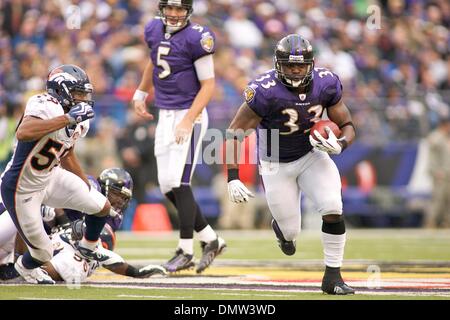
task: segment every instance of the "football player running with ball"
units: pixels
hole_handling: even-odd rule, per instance
[[[150,60],[145,69],[140,85],[133,98],[134,108],[139,115],[150,120],[154,117],[146,109],[145,99],[151,90],[155,93],[155,105],[159,110],[159,117],[155,137],[155,155],[157,160],[158,180],[162,192],[176,207],[180,223],[180,237],[175,255],[164,265],[170,273],[194,267],[193,233],[195,229],[198,234],[203,252],[201,259],[197,266],[196,271],[201,274],[226,247],[224,240],[215,233],[202,214],[190,186],[202,139],[205,134],[208,123],[208,116],[205,108],[212,96],[215,85],[214,65],[213,60],[215,36],[213,32],[206,27],[191,23],[189,19],[193,11],[193,0],[161,0],[159,4],[160,16],[149,22],[145,28],[145,40],[151,51]]]
[[[296,240],[301,228],[300,202],[301,192],[311,199],[322,217],[322,240],[324,251],[325,272],[322,282],[322,289],[325,293],[342,295],[353,294],[354,290],[344,283],[340,271],[342,264],[346,239],[345,227],[342,210],[341,185],[339,171],[328,154],[340,154],[355,139],[355,131],[349,110],[342,100],[342,85],[337,75],[324,68],[314,68],[314,56],[313,49],[309,41],[299,35],[293,34],[282,38],[276,46],[274,55],[275,69],[263,74],[248,85],[244,93],[245,101],[241,106],[227,131],[227,149],[228,187],[230,200],[237,203],[248,201],[252,194],[239,179],[238,167],[237,163],[239,146],[247,130],[257,128],[258,140],[259,167],[263,182],[268,205],[273,217],[272,226],[283,254],[292,255],[296,252]],[[342,132],[341,137],[336,137],[327,127],[328,139],[323,138],[317,131],[310,133],[310,129],[322,116],[325,108],[330,119],[338,125]],[[271,135],[277,135],[279,145],[272,145]]]

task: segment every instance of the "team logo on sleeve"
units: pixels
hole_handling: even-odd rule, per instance
[[[247,86],[244,91],[244,97],[246,102],[248,103],[252,101],[253,100],[256,93],[255,89],[251,86]]]
[[[212,52],[214,48],[214,39],[210,33],[208,32],[202,34],[202,37],[200,41],[203,49],[208,52]]]

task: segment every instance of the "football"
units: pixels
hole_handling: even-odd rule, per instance
[[[315,129],[317,131],[326,139],[328,139],[328,135],[326,131],[325,132],[325,127],[328,126],[338,138],[340,137],[341,133],[341,131],[337,125],[337,124],[328,119],[326,120],[320,120],[313,125],[310,130],[310,134],[312,134],[314,139],[317,140],[317,139],[313,133]]]

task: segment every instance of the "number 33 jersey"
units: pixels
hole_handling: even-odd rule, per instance
[[[60,161],[74,145],[77,139],[86,135],[89,129],[89,119],[71,127],[65,127],[50,133],[38,140],[32,141],[17,141],[14,150],[12,158],[8,164],[2,177],[2,181],[8,181],[14,176],[18,177],[17,182],[17,186],[8,186],[11,188],[16,188],[15,192],[26,193],[42,190],[47,184],[51,176],[51,172],[54,167],[59,165]],[[63,108],[53,97],[46,93],[33,96],[29,99],[24,112],[24,117],[30,116],[44,120],[55,118],[64,114]]]
[[[321,117],[324,109],[334,105],[339,102],[342,96],[342,85],[337,75],[324,68],[315,68],[313,72],[313,80],[307,93],[301,94],[290,90],[275,76],[275,70],[271,70],[250,82],[244,91],[244,97],[247,104],[262,119],[257,129],[258,145],[258,155],[260,159],[268,161],[285,162],[292,162],[307,154],[312,148],[309,142],[309,131],[313,124],[312,119]]]

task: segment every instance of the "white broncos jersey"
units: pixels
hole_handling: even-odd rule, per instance
[[[54,252],[57,252],[53,257],[50,262],[61,277],[66,283],[83,283],[95,270],[101,266],[106,266],[124,262],[122,257],[115,253],[102,247],[101,243],[99,240],[98,248],[99,252],[108,255],[109,259],[100,263],[96,261],[88,260],[79,257],[76,253],[76,249],[70,244],[63,240],[60,236],[63,233],[56,233],[51,236],[54,250]]]
[[[41,190],[48,182],[50,178],[52,169],[59,165],[60,161],[73,146],[78,138],[86,136],[89,129],[89,119],[70,128],[66,127],[50,133],[36,141],[19,141],[15,143],[13,157],[5,169],[5,173],[9,170],[14,170],[19,174],[16,192],[27,193]],[[64,114],[63,106],[53,97],[45,92],[31,97],[28,101],[24,113],[24,117],[31,116],[46,120],[60,116]]]

